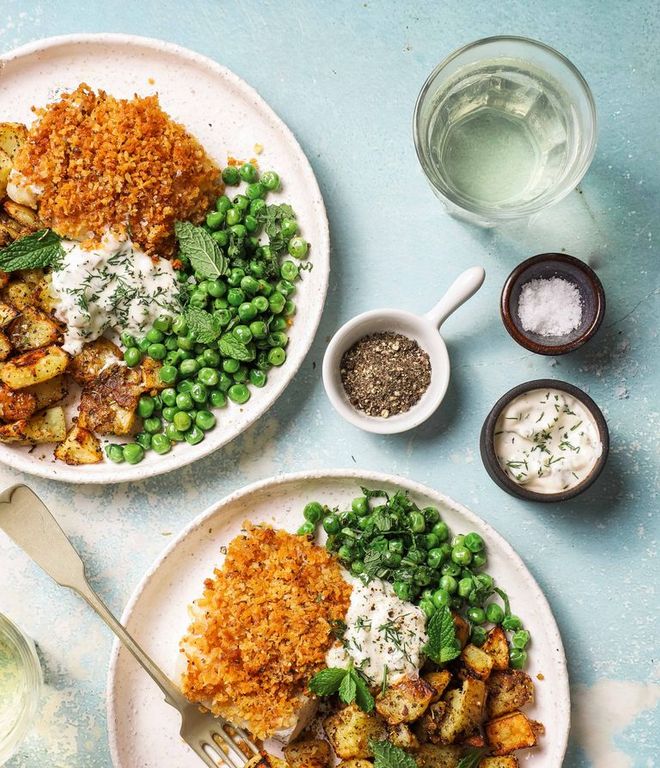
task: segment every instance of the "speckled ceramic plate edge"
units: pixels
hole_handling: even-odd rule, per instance
[[[261,391],[258,403],[253,400],[244,408],[240,423],[224,432],[221,424],[196,446],[181,446],[156,461],[134,465],[100,464],[74,467],[52,460],[38,460],[24,448],[0,445],[0,461],[13,468],[36,476],[78,484],[105,484],[141,480],[176,470],[208,455],[231,441],[260,418],[275,402],[298,371],[312,344],[321,319],[328,287],[330,264],[329,228],[324,202],[313,170],[293,133],[256,91],[233,72],[207,57],[175,44],[151,38],[117,33],[85,33],[50,37],[21,46],[0,56],[0,84],[6,75],[6,66],[24,58],[28,63],[32,57],[60,47],[81,44],[94,44],[139,47],[181,58],[192,65],[203,69],[234,89],[262,115],[287,144],[296,165],[297,173],[302,175],[314,221],[301,221],[302,227],[313,227],[316,233],[312,243],[314,269],[309,275],[309,290],[314,296],[305,313],[300,335],[293,339],[286,364],[280,369],[283,374]],[[288,169],[279,168],[281,175]],[[80,73],[80,79],[84,80],[84,73]]]
[[[285,474],[256,482],[235,491],[209,507],[180,532],[155,561],[136,587],[123,612],[121,620],[123,625],[127,626],[145,590],[165,562],[176,555],[177,549],[191,536],[217,516],[221,516],[226,507],[240,500],[247,501],[251,495],[270,490],[280,490],[288,484],[308,483],[310,487],[310,498],[314,495],[313,484],[331,481],[346,481],[347,493],[354,493],[357,485],[366,484],[373,487],[392,486],[404,488],[415,497],[426,496],[439,505],[448,507],[470,526],[483,535],[491,552],[497,552],[505,559],[515,575],[521,579],[530,603],[535,603],[547,644],[553,649],[544,676],[553,675],[559,695],[554,702],[556,709],[552,728],[554,741],[553,752],[555,763],[543,762],[543,768],[561,768],[567,747],[570,725],[570,693],[565,653],[559,630],[546,597],[523,561],[507,541],[487,522],[462,505],[421,483],[402,477],[373,471],[354,469],[337,469]],[[114,768],[135,768],[121,762],[118,746],[119,732],[117,727],[118,663],[120,655],[129,654],[115,639],[111,653],[107,681],[107,719],[110,749]],[[538,765],[531,752],[523,758],[532,760],[532,765]],[[151,684],[145,673],[138,669],[139,674],[144,674],[146,683]],[[214,564],[210,562],[208,568],[209,574]],[[524,615],[524,606],[517,609]]]

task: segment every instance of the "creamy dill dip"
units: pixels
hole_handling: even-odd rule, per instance
[[[511,479],[528,489],[540,493],[555,493],[575,487],[588,476],[603,451],[598,428],[591,414],[580,401],[563,391],[536,389],[518,396],[504,409],[498,418],[494,434],[494,449],[501,467]]]
[[[402,601],[395,593],[391,585],[377,578],[366,582],[347,574],[343,575],[353,587],[349,607],[345,619],[346,628],[340,645],[335,646],[327,652],[326,661],[328,667],[346,667],[350,660],[375,684],[382,684],[383,680],[391,682],[407,674],[417,674],[422,664],[422,648],[428,640],[426,629],[426,617],[422,610],[410,603]]]
[[[159,315],[175,315],[180,309],[176,276],[169,261],[162,259],[155,262],[131,242],[130,238],[121,239],[109,232],[103,238],[100,247],[87,250],[75,241],[62,240],[64,255],[60,265],[52,272],[52,291],[57,300],[55,314],[66,326],[63,348],[72,355],[80,352],[84,344],[98,338],[107,330],[141,334],[148,330]]]

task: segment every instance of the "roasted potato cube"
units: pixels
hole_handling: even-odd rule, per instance
[[[0,382],[0,419],[10,422],[28,419],[38,408],[37,400],[35,395],[27,390],[14,391]]]
[[[434,688],[422,678],[415,676],[408,676],[387,688],[384,694],[379,694],[376,699],[376,709],[379,715],[390,725],[396,725],[400,723],[411,723],[418,719],[428,707],[435,692]]]
[[[373,756],[369,747],[369,739],[382,740],[386,735],[385,724],[375,713],[366,713],[353,704],[325,718],[323,725],[326,735],[336,754],[340,759],[365,758]]]
[[[470,628],[466,620],[457,614],[453,614],[454,623],[456,632],[456,636],[459,641],[462,649],[467,644],[470,634]]]
[[[402,749],[415,749],[419,747],[419,741],[408,725],[403,723],[401,723],[396,725],[388,726],[387,732],[388,732],[387,738],[393,745]]]
[[[120,365],[111,365],[102,371],[96,379],[83,387],[79,408],[79,426],[101,435],[109,434],[122,435],[130,433],[135,425],[137,404],[142,390],[142,378],[139,370]]]
[[[10,324],[19,314],[19,312],[15,307],[0,301],[0,328],[4,328]],[[0,272],[0,282],[2,277],[5,273]]]
[[[493,665],[493,660],[491,656],[473,644],[467,644],[463,650],[461,656],[463,663],[471,675],[483,680],[487,680],[490,675]]]
[[[483,681],[469,677],[464,680],[461,688],[450,691],[446,696],[447,708],[439,728],[439,741],[444,744],[453,744],[459,737],[468,735],[482,723],[486,694],[486,687]]]
[[[0,426],[0,442],[16,443],[23,444],[60,442],[66,438],[66,424],[64,412],[61,407],[57,406],[29,418]]]
[[[122,358],[122,353],[118,346],[108,339],[101,337],[84,345],[82,351],[73,357],[69,370],[70,374],[75,381],[82,386],[95,380],[103,369],[115,362],[119,362]]]
[[[435,692],[431,700],[431,704],[439,701],[451,679],[451,673],[447,670],[440,670],[423,675],[424,680],[431,685]]]
[[[516,750],[536,746],[537,737],[536,732],[531,722],[520,712],[514,712],[489,721],[485,725],[486,736],[493,756],[506,755]]]
[[[65,371],[69,363],[69,355],[57,345],[51,345],[46,347],[26,352],[0,365],[0,380],[13,389],[21,389],[54,378]]]
[[[471,736],[461,741],[461,746],[466,747],[477,748],[481,748],[485,746],[485,741],[482,735],[478,732],[474,732]]]
[[[358,759],[354,760],[342,761],[337,768],[373,768],[374,763],[369,760]]]
[[[501,757],[486,757],[481,760],[479,764],[479,768],[519,768],[519,762],[515,756],[505,756]]]
[[[435,743],[440,742],[440,727],[446,712],[448,706],[446,702],[441,700],[431,704],[426,711],[420,720],[418,726],[418,733],[423,741]]]
[[[487,716],[491,719],[514,711],[521,708],[534,699],[534,685],[529,675],[522,670],[512,670],[493,672],[487,684],[488,691]]]
[[[25,124],[9,122],[0,123],[0,148],[12,161],[18,152],[27,139],[28,135],[28,130]]]
[[[245,768],[287,768],[287,765],[285,761],[272,755],[262,754],[254,757],[246,764]]]
[[[36,400],[36,410],[40,410],[56,403],[63,399],[68,394],[68,387],[65,375],[60,375],[32,386],[26,388],[22,391],[32,394]]]
[[[50,316],[40,309],[28,306],[22,312],[10,325],[7,332],[13,347],[19,352],[24,352],[46,346],[58,342],[61,338],[60,326],[52,320]]]
[[[70,465],[84,465],[102,462],[103,456],[98,438],[91,432],[75,424],[67,435],[65,440],[56,447],[54,454],[56,458]]]
[[[8,358],[12,351],[12,346],[10,340],[4,332],[0,331],[0,361],[4,361]]]
[[[33,209],[10,200],[6,200],[3,205],[4,209],[9,216],[21,225],[32,232],[38,231],[41,227],[41,223],[36,213]]]
[[[319,739],[308,739],[287,745],[283,750],[287,765],[291,768],[329,768],[332,764],[332,757],[330,745],[326,741]]]
[[[6,194],[8,179],[13,166],[12,160],[6,152],[0,148],[0,198],[4,197]]]
[[[413,756],[419,768],[456,768],[461,758],[461,748],[452,746],[429,744],[424,744],[420,748]]]
[[[142,377],[142,388],[144,392],[163,390],[167,386],[161,381],[159,373],[162,364],[159,362],[147,357],[142,362],[140,366]]]
[[[504,630],[500,627],[496,625],[488,634],[486,641],[482,647],[482,650],[491,656],[493,660],[493,670],[507,670],[509,666],[509,650],[507,638]]]
[[[3,290],[2,296],[3,301],[13,306],[21,312],[26,306],[35,306],[37,303],[32,287],[20,280],[15,280],[7,285]]]

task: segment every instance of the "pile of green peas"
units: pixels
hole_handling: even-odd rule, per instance
[[[183,267],[177,274],[185,305],[207,311],[216,318],[223,334],[228,334],[250,351],[253,360],[239,360],[222,354],[218,339],[208,344],[197,339],[187,320],[185,311],[176,317],[160,316],[142,338],[138,339],[126,332],[120,335],[126,366],[137,367],[146,356],[160,363],[159,378],[166,387],[155,396],[144,395],[139,399],[137,411],[143,427],[133,443],[106,445],[106,454],[112,462],[138,464],[148,450],[166,455],[176,443],[198,444],[216,423],[216,416],[211,410],[224,407],[228,400],[241,405],[251,398],[250,386],[261,388],[267,384],[269,369],[285,364],[289,327],[297,309],[293,297],[300,274],[300,266],[290,259],[283,259],[259,239],[267,211],[266,195],[280,187],[279,174],[269,170],[260,176],[254,164],[246,163],[239,167],[227,166],[221,174],[227,186],[246,183],[243,192],[230,199],[227,194],[221,194],[203,226],[217,243],[228,262],[228,273],[216,279],[206,279],[181,258]],[[308,243],[298,235],[298,224],[293,216],[279,221],[280,248],[299,261],[307,255]]]
[[[531,639],[518,616],[511,614],[508,598],[495,584],[494,578],[483,570],[487,564],[486,546],[482,537],[476,532],[453,535],[436,507],[418,508],[403,491],[388,497],[369,491],[352,501],[350,510],[332,510],[316,501],[309,502],[302,511],[305,521],[298,530],[299,535],[313,535],[320,524],[328,537],[326,546],[353,575],[380,578],[391,582],[395,592],[400,599],[419,605],[429,620],[437,610],[447,606],[466,618],[471,626],[471,642],[480,647],[487,639],[486,625],[500,625],[504,630],[514,633],[510,639],[510,665],[514,668],[523,668],[527,655],[525,649]],[[503,600],[503,606],[495,599],[496,594]]]

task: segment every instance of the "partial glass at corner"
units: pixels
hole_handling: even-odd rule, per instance
[[[579,71],[561,54],[542,43],[519,37],[492,37],[477,41],[453,53],[432,72],[419,94],[414,115],[414,138],[418,158],[433,189],[452,214],[485,225],[494,225],[504,221],[534,214],[562,199],[581,181],[593,157],[596,143],[596,110],[591,91]]]

